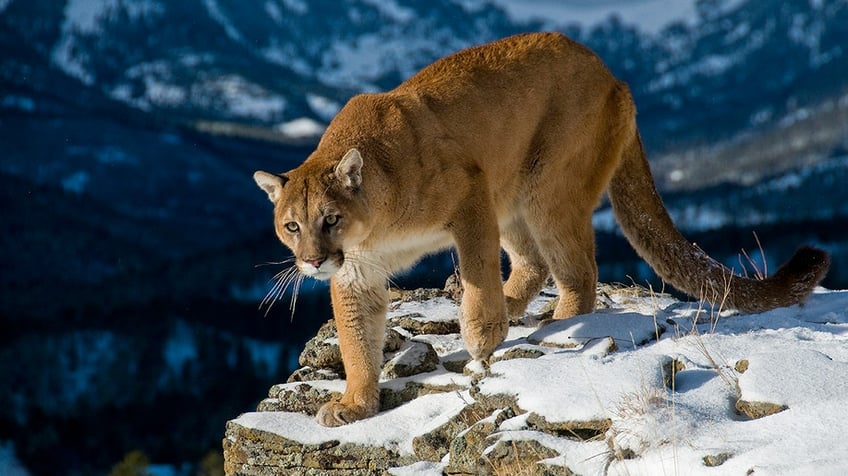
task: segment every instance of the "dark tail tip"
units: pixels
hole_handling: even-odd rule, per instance
[[[797,250],[790,260],[780,267],[774,277],[779,280],[788,279],[797,282],[799,286],[803,283],[805,287],[809,287],[810,291],[825,277],[830,265],[830,255],[826,251],[810,246],[803,246]]]
[[[781,283],[778,287],[783,288],[784,298],[787,302],[783,305],[797,304],[803,302],[811,293],[828,272],[830,264],[830,256],[826,251],[810,246],[803,246],[797,250],[790,260],[780,267],[773,277],[768,279],[777,283]]]
[[[744,279],[736,280],[736,293],[731,292],[730,307],[746,312],[763,312],[776,308],[803,303],[827,273],[830,265],[830,255],[825,251],[811,246],[803,246],[772,276],[760,281]]]

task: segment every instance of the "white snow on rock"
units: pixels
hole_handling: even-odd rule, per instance
[[[822,352],[809,349],[794,349],[787,351],[755,354],[746,359],[749,365],[746,371],[740,376],[738,381],[742,399],[747,401],[768,402],[787,406],[791,408],[804,405],[809,399],[809,393],[815,393],[816,399],[821,402],[829,402],[839,400],[848,395],[848,363],[834,360]]]
[[[641,475],[676,474],[843,474],[848,464],[844,435],[848,433],[848,419],[844,417],[848,399],[848,291],[817,290],[804,304],[751,315],[720,311],[697,303],[670,302],[669,298],[632,294],[607,299],[616,304],[610,309],[535,328],[535,316],[527,316],[519,326],[513,326],[505,343],[494,353],[498,358],[511,350],[528,355],[535,349],[537,358],[513,357],[492,363],[487,374],[478,380],[441,369],[431,373],[381,382],[382,387],[399,388],[422,377],[437,385],[476,386],[481,396],[512,395],[523,413],[501,423],[490,442],[534,440],[560,454],[542,464],[566,466],[577,474]],[[409,455],[412,439],[446,422],[475,399],[465,391],[422,396],[371,418],[338,428],[322,428],[311,415],[276,412],[247,413],[234,421],[238,424],[275,433],[303,443],[338,441],[395,448]],[[528,416],[533,412],[550,424],[606,420],[612,426],[601,436],[587,441],[546,433],[528,426]],[[456,304],[439,297],[422,302],[404,302],[390,314],[418,313],[439,320],[459,311]],[[739,413],[734,406],[739,398],[787,406],[784,411],[753,420]],[[390,470],[391,474],[439,474],[449,463],[449,455],[440,463],[418,463]],[[444,360],[446,352],[457,352],[455,334],[452,343],[434,347]],[[529,307],[536,311],[552,298],[548,289]],[[341,389],[341,382],[309,382],[316,387]],[[672,381],[666,371],[671,361],[681,364]],[[416,340],[440,342],[451,338],[415,336]],[[574,347],[562,348],[532,343],[545,341]],[[736,370],[741,359],[748,361],[748,369]],[[705,457],[718,467],[707,466]]]
[[[612,337],[619,348],[624,347],[634,348],[658,337],[664,330],[663,325],[650,316],[634,312],[624,313],[599,313],[577,316],[571,319],[551,322],[528,336],[527,340],[532,343],[555,347],[568,348],[580,347],[593,340]]]
[[[276,412],[257,412],[244,414],[234,421],[243,427],[275,433],[285,438],[307,444],[319,444],[329,441],[395,448],[402,454],[413,454],[412,441],[415,436],[427,433],[445,423],[465,406],[470,397],[453,392],[422,396],[389,412],[385,412],[368,419],[358,421],[341,427],[329,428],[320,426],[314,417],[298,413]]]

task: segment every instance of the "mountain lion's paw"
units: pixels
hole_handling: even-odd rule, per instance
[[[316,416],[320,425],[327,427],[335,427],[343,425],[372,416],[377,411],[371,411],[364,406],[358,405],[344,404],[338,401],[333,401],[325,404],[320,408]]]
[[[503,342],[507,334],[509,325],[505,317],[501,321],[490,323],[484,326],[468,324],[461,330],[465,345],[467,350],[474,360],[484,361],[488,359],[496,348]]]

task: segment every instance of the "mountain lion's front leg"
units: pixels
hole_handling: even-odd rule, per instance
[[[340,400],[327,403],[318,411],[317,418],[319,423],[325,426],[339,426],[374,415],[379,411],[379,393],[378,382],[383,355],[382,351],[385,332],[385,318],[388,298],[385,283],[378,279],[367,280],[360,270],[343,270],[331,279],[331,295],[340,346],[346,377],[346,390]]]
[[[504,339],[508,330],[508,322],[500,272],[500,255],[499,232],[495,214],[488,204],[488,197],[479,196],[466,201],[472,205],[460,212],[451,225],[460,261],[460,273],[463,289],[463,296],[460,308],[460,323],[461,331],[468,353],[476,360],[486,360]]]

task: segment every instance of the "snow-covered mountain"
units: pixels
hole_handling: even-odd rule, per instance
[[[674,23],[681,23],[691,26],[696,25],[702,12],[712,15],[731,11],[740,4],[741,0],[726,0],[715,2],[704,2],[700,0],[679,0],[672,2],[661,0],[494,0],[494,3],[504,8],[511,17],[518,21],[536,20],[545,22],[550,25],[576,24],[584,28],[590,28],[614,16],[619,18],[623,23],[628,24],[650,33],[657,33]]]
[[[799,106],[845,90],[845,74],[848,12],[844,1],[685,1],[670,9],[646,0],[626,6],[619,2],[603,2],[589,8],[585,2],[563,2],[555,14],[541,19],[527,11],[544,12],[549,2],[522,3],[463,0],[405,1],[258,0],[239,2],[212,0],[148,0],[131,3],[117,0],[6,0],[0,12],[3,81],[31,92],[23,98],[39,108],[38,94],[56,94],[56,70],[77,82],[73,88],[90,90],[90,100],[119,102],[140,110],[189,119],[213,118],[271,124],[307,117],[326,122],[353,92],[388,89],[436,58],[463,47],[523,31],[560,28],[595,49],[622,78],[632,83],[643,117],[644,134],[653,148],[668,148],[682,141],[731,136],[740,129],[780,118]]]

